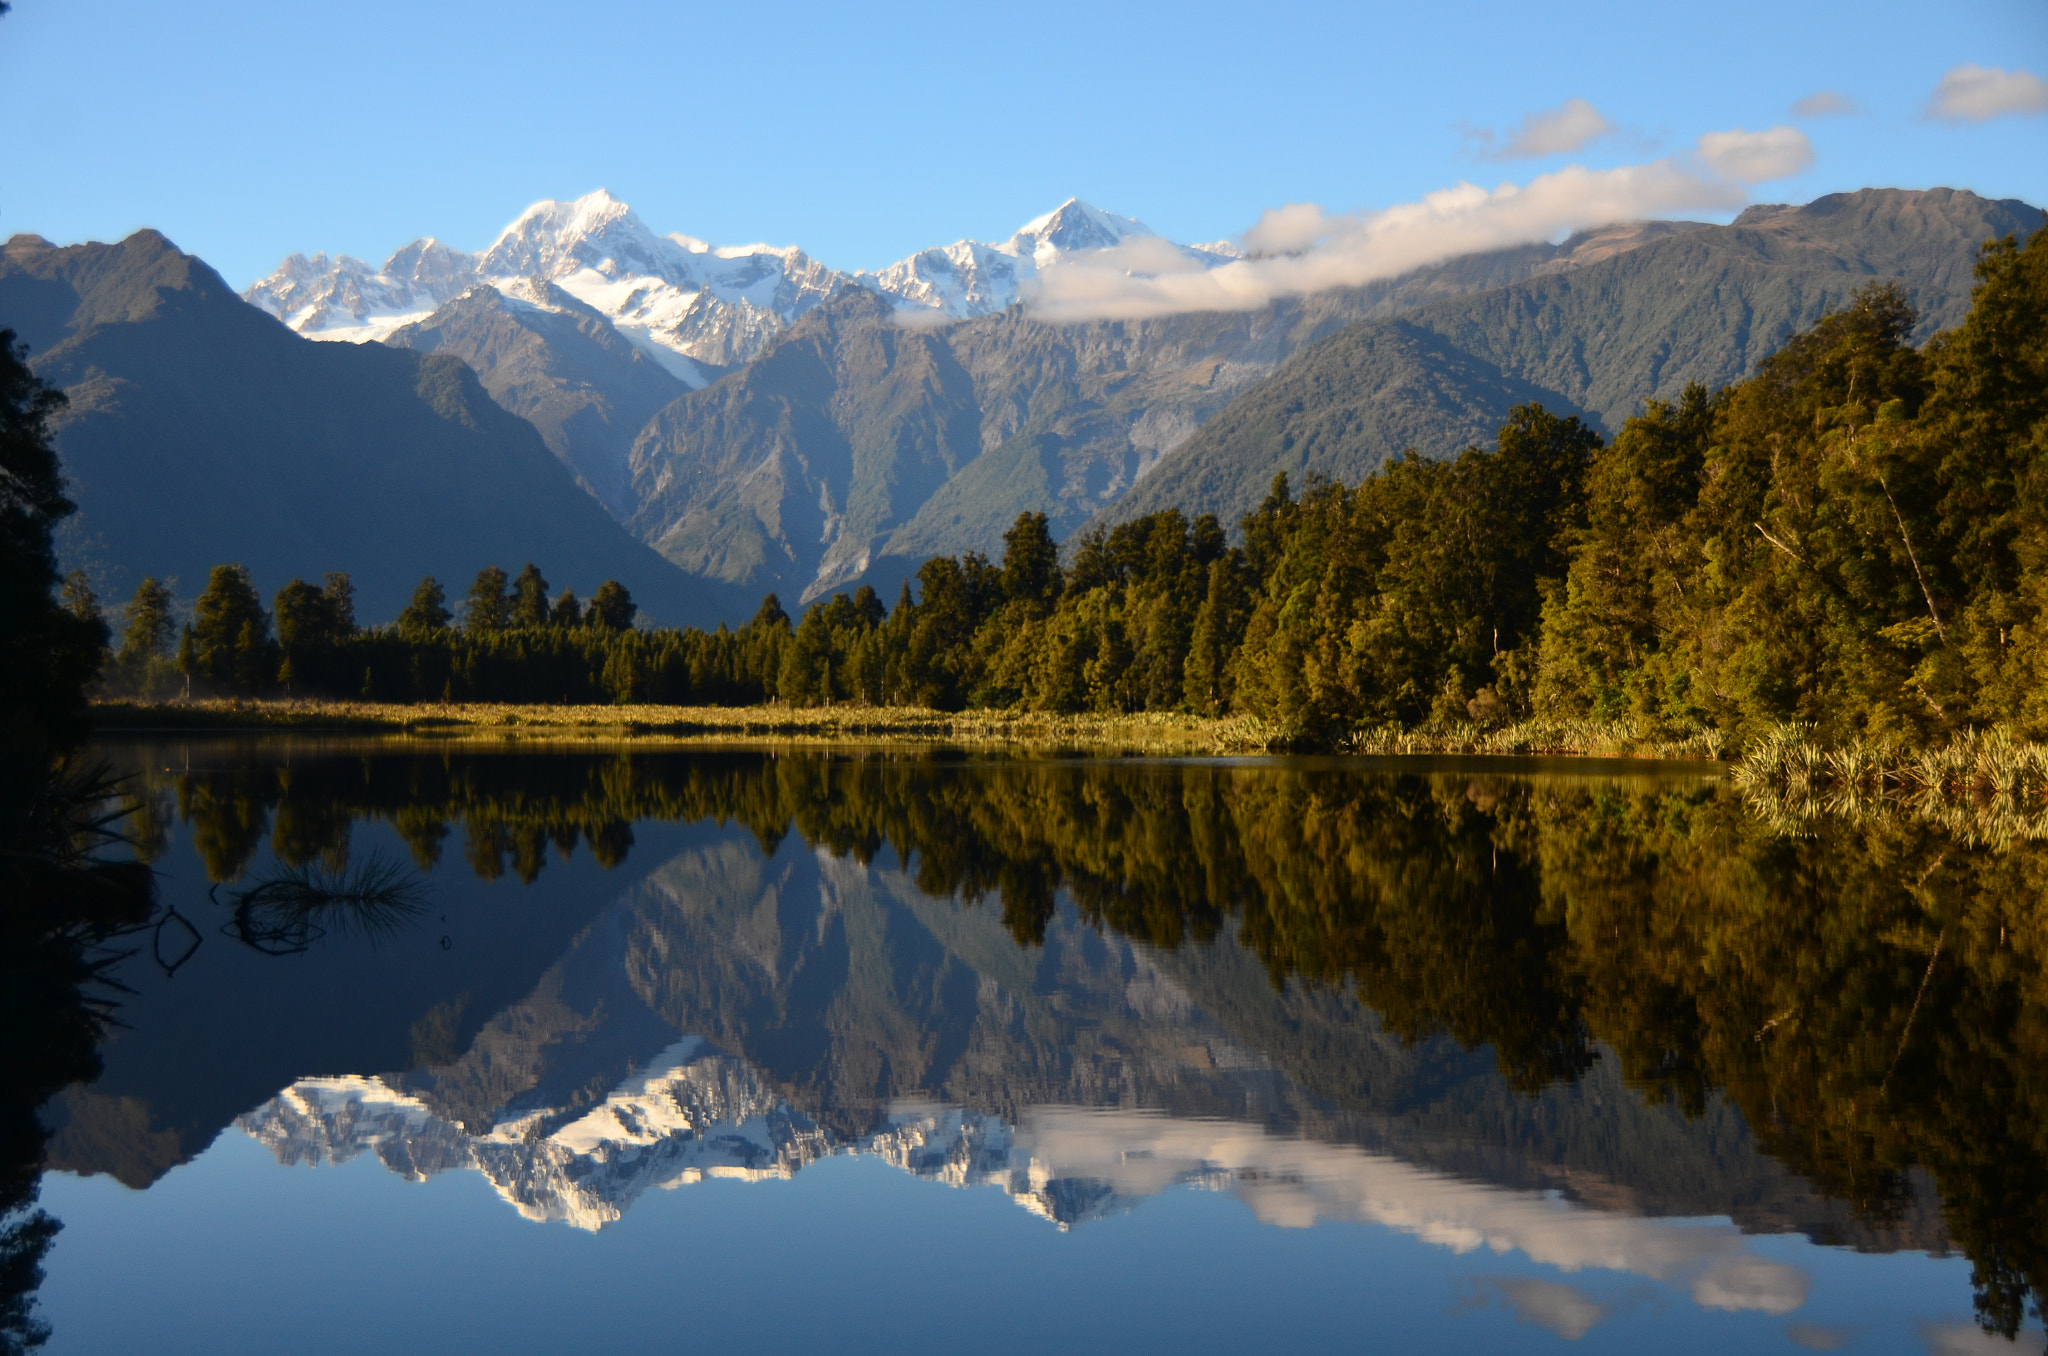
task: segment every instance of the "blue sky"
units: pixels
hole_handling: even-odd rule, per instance
[[[1696,155],[1702,133],[1796,126],[1812,144],[1810,167],[1745,189],[1753,200],[1792,201],[1865,185],[1950,186],[2048,204],[2048,115],[2020,112],[1978,120],[1927,117],[1938,81],[1969,64],[2048,77],[2048,7],[2039,0],[1950,0],[1946,3],[1403,4],[887,4],[419,3],[294,4],[284,0],[19,0],[0,24],[0,97],[10,134],[0,170],[0,227],[70,243],[155,226],[244,286],[293,250],[343,251],[376,260],[420,234],[476,250],[529,202],[609,188],[656,228],[723,242],[797,243],[836,268],[871,267],[961,236],[995,239],[1071,194],[1133,216],[1182,241],[1237,235],[1283,204],[1313,202],[1333,214],[1380,210],[1465,181],[1491,189],[1577,164],[1597,169]],[[1491,160],[1526,117],[1578,99],[1612,130],[1571,152]],[[1794,101],[1831,89],[1858,111],[1800,119]]]

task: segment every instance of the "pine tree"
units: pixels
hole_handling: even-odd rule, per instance
[[[167,688],[170,675],[169,659],[178,628],[174,612],[174,599],[170,588],[152,576],[143,579],[123,611],[124,623],[120,645],[113,664],[118,683],[128,693],[147,698],[160,697]]]
[[[1007,599],[1035,604],[1047,609],[1058,600],[1064,581],[1058,562],[1058,549],[1050,534],[1047,515],[1043,513],[1025,512],[1019,514],[1012,527],[1004,535],[1005,550],[1001,569],[1003,591]]]
[[[415,642],[448,630],[452,615],[447,608],[445,591],[435,578],[428,576],[417,586],[407,607],[401,612],[397,624],[400,635]]]
[[[207,588],[196,602],[193,628],[193,663],[187,674],[218,690],[252,693],[268,685],[269,622],[246,568],[238,563],[213,567]]]
[[[510,609],[510,624],[515,627],[528,628],[540,628],[549,624],[548,584],[535,564],[528,562],[514,581]]]
[[[479,572],[467,595],[463,624],[464,630],[471,633],[486,633],[504,630],[510,615],[510,604],[506,595],[507,577],[504,571],[496,565],[489,565]]]
[[[606,580],[595,592],[586,613],[586,624],[595,628],[618,631],[631,629],[637,610],[628,590],[615,580]]]
[[[573,591],[566,590],[555,602],[548,616],[549,623],[556,628],[572,629],[581,625],[583,620],[583,611],[580,603]]]
[[[323,589],[337,637],[343,638],[355,635],[358,629],[355,607],[355,591],[350,575],[345,572],[329,572],[323,576]]]

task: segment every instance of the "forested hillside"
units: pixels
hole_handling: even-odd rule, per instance
[[[2023,240],[2041,225],[2041,212],[2017,201],[1992,202],[1953,190],[1863,190],[1796,207],[1752,207],[1730,226],[1707,227],[1656,240],[1569,271],[1551,270],[1509,286],[1431,302],[1397,318],[1363,321],[1305,350],[1265,381],[1243,393],[1104,513],[1103,522],[1121,521],[1169,507],[1234,519],[1255,507],[1275,472],[1353,481],[1410,447],[1435,457],[1484,438],[1515,403],[1534,399],[1559,412],[1579,413],[1604,434],[1618,431],[1646,400],[1676,401],[1695,382],[1713,391],[1735,381],[1870,280],[1892,279],[1916,310],[1915,342],[1960,322],[1968,306],[1971,262],[1982,240],[2014,234]]]

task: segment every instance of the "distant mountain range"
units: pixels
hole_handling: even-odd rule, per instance
[[[1279,470],[1355,480],[1406,447],[1437,457],[1489,439],[1511,405],[1534,399],[1613,431],[1646,397],[1672,398],[1690,381],[1726,384],[1870,279],[1897,278],[1921,308],[1925,336],[1967,309],[1975,250],[1986,238],[2038,229],[2038,209],[1952,190],[1867,190],[1794,206],[1753,207],[1732,224],[1630,223],[1439,263],[1388,281],[1278,301],[1252,311],[1052,325],[1031,316],[1032,280],[1064,259],[1141,242],[1202,268],[1228,263],[1233,245],[1166,245],[1139,223],[1071,200],[996,244],[962,240],[873,272],[837,272],[795,248],[725,247],[653,231],[608,194],[535,205],[476,255],[420,239],[381,264],[296,254],[243,296],[286,328],[238,308],[214,273],[151,233],[77,253],[18,236],[0,265],[0,323],[20,330],[43,374],[77,389],[77,407],[59,437],[84,507],[70,551],[118,592],[142,572],[178,573],[189,589],[214,559],[246,559],[269,589],[286,573],[348,568],[366,583],[366,618],[395,613],[401,584],[429,570],[462,582],[481,564],[534,561],[580,591],[601,557],[661,621],[741,621],[770,589],[790,605],[868,581],[886,596],[930,554],[998,551],[1017,512],[1045,511],[1059,536],[1170,506],[1236,521]],[[181,276],[175,326],[134,266],[91,260],[160,256]],[[404,419],[436,358],[461,361],[430,417]],[[406,350],[395,366],[291,334]],[[516,422],[447,403],[479,388]],[[236,504],[218,499],[226,482],[250,487]],[[344,383],[377,371],[376,396]],[[71,303],[45,289],[62,272]],[[566,475],[536,465],[539,444]]]
[[[531,424],[494,404],[469,367],[455,358],[392,347],[310,344],[242,302],[212,269],[148,230],[117,244],[60,247],[19,234],[0,247],[0,321],[30,347],[33,370],[69,393],[55,433],[81,514],[66,524],[65,555],[92,572],[109,602],[121,601],[145,573],[174,578],[187,599],[198,593],[215,563],[244,562],[266,596],[294,575],[316,580],[327,570],[350,571],[366,621],[394,618],[422,576],[436,575],[457,599],[481,566],[541,560],[553,581],[587,595],[607,577],[623,580],[654,615],[670,621],[716,624],[728,600],[685,577],[628,534],[564,469]]]
[[[848,284],[871,290],[914,318],[957,319],[998,312],[1018,301],[1021,287],[1064,254],[1106,248],[1154,233],[1142,224],[1072,200],[1027,223],[1001,244],[968,240],[928,249],[875,272],[842,272],[822,265],[797,248],[757,244],[717,247],[685,234],[657,235],[626,205],[602,190],[568,202],[543,201],[528,209],[485,250],[471,256],[426,237],[397,250],[378,270],[354,257],[294,254],[244,296],[309,338],[379,340],[481,284],[503,291],[550,283],[607,318],[684,382],[699,387],[729,368],[757,357],[788,325]],[[1212,265],[1237,254],[1234,245],[1178,247],[1195,265]]]

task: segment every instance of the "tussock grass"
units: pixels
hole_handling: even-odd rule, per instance
[[[1607,721],[1539,718],[1488,728],[1469,723],[1422,727],[1414,730],[1380,729],[1361,731],[1342,744],[1343,751],[1379,755],[1428,754],[1472,754],[1501,756],[1574,755],[1687,760],[1716,759],[1725,756],[1724,737],[1719,730],[1697,725],[1668,726],[1633,720]]]
[[[1822,814],[1855,819],[1900,814],[1936,824],[1972,844],[2048,839],[2048,746],[2016,739],[2006,730],[1964,731],[1940,747],[1916,748],[1884,741],[1855,741],[1830,749],[1815,744],[1811,725],[1782,725],[1746,745],[1733,777],[1759,814],[1789,831]]]
[[[877,741],[959,745],[1052,746],[1123,752],[1196,754],[1260,752],[1274,746],[1277,732],[1252,717],[1209,718],[1180,714],[1070,715],[1009,711],[944,712],[900,707],[690,707],[639,705],[380,704],[371,702],[214,700],[169,703],[101,702],[94,707],[95,726],[101,733],[214,731],[383,734],[457,741],[666,741],[697,743],[757,742],[834,743]]]

